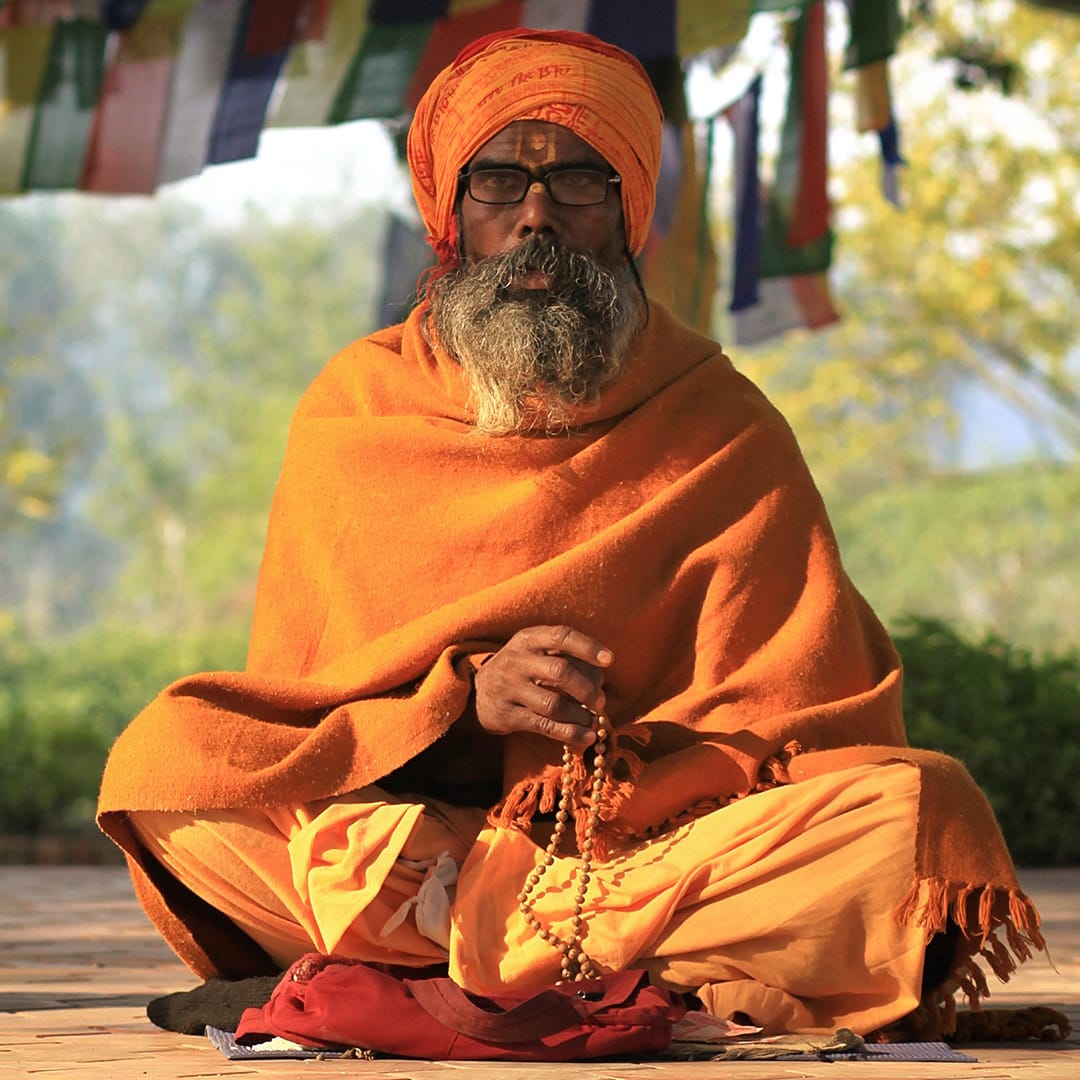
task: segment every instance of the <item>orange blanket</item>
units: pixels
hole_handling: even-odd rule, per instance
[[[899,662],[888,637],[844,573],[823,507],[787,424],[716,348],[655,306],[628,373],[567,435],[478,439],[468,428],[464,384],[457,366],[425,344],[417,311],[407,323],[358,342],[336,357],[308,391],[297,411],[272,512],[246,672],[201,674],[168,687],[121,735],[108,762],[101,794],[99,823],[128,852],[140,897],[171,945],[198,971],[248,973],[258,965],[214,915],[146,858],[124,820],[124,811],[292,805],[349,791],[381,779],[441,738],[469,706],[473,665],[526,625],[570,623],[610,646],[616,654],[604,687],[617,738],[612,767],[619,784],[608,807],[604,839],[608,848],[771,785],[868,761],[906,759],[922,767],[921,819],[909,896],[896,898],[904,917],[938,930],[949,913],[985,933],[1005,921],[1013,952],[1022,958],[1037,935],[1037,916],[1021,892],[989,806],[957,762],[906,748],[901,718]],[[548,740],[515,735],[501,741],[504,798],[493,819],[526,827],[532,813],[553,803],[561,748]],[[987,945],[994,969],[1007,973],[1012,959]]]

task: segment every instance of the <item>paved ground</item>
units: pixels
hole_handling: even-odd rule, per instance
[[[1070,1043],[962,1048],[979,1059],[972,1064],[699,1062],[536,1066],[396,1061],[227,1061],[203,1039],[162,1032],[145,1020],[145,1006],[150,997],[195,986],[195,980],[160,942],[136,904],[124,870],[110,866],[0,867],[0,1076],[5,1080],[44,1077],[108,1080],[250,1077],[439,1079],[474,1075],[487,1080],[544,1076],[564,1080],[769,1080],[843,1075],[891,1080],[1001,1080],[1014,1077],[1042,1080],[1080,1079],[1080,869],[1024,873],[1023,882],[1040,907],[1056,971],[1041,958],[1025,966],[1009,984],[995,993],[991,1005],[1050,1004],[1069,1013],[1075,1030]]]

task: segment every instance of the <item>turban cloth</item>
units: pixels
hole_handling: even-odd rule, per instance
[[[414,194],[431,243],[443,265],[456,259],[455,205],[459,172],[482,145],[513,121],[538,120],[565,126],[601,154],[622,178],[621,193],[628,247],[635,256],[644,246],[653,212],[661,148],[662,110],[647,73],[633,56],[592,36],[578,32],[517,30],[477,39],[434,79],[418,104],[408,135],[407,152]]]

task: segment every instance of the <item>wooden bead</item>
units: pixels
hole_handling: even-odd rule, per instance
[[[597,714],[593,752],[590,794],[577,809],[586,809],[578,875],[570,924],[570,939],[565,941],[551,930],[543,927],[531,906],[530,899],[547,869],[554,864],[571,815],[574,802],[574,782],[575,760],[580,760],[568,744],[563,745],[561,786],[552,833],[542,861],[528,876],[525,888],[518,895],[519,908],[527,924],[541,940],[548,942],[561,953],[559,982],[579,981],[596,977],[596,970],[582,945],[585,930],[584,916],[589,885],[592,877],[592,854],[599,827],[603,792],[607,779],[606,741],[609,733],[609,722],[605,716]]]

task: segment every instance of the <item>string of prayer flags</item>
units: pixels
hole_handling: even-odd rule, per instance
[[[41,189],[145,194],[216,164],[254,156],[264,129],[379,119],[400,134],[430,79],[474,38],[514,26],[588,31],[638,56],[657,88],[667,119],[665,172],[642,270],[685,319],[708,333],[715,276],[707,197],[713,123],[692,125],[685,103],[685,72],[691,59],[738,46],[756,14],[775,12],[778,20],[800,11],[796,34],[807,41],[796,52],[781,159],[765,206],[741,193],[732,307],[745,334],[757,336],[790,325],[820,325],[835,317],[825,283],[831,246],[825,190],[824,55],[822,0],[660,0],[636,5],[619,0],[0,0],[0,196]],[[884,188],[896,200],[899,148],[886,68],[900,29],[898,0],[845,0],[850,30],[843,65],[855,72],[861,130],[876,131],[882,142]],[[742,123],[741,184],[749,175],[749,128]],[[757,232],[748,221],[756,204]]]
[[[820,328],[839,319],[831,299],[826,273],[830,264],[833,238],[829,223],[830,209],[827,193],[827,79],[824,2],[820,0],[804,9],[792,27],[787,105],[773,183],[765,186],[756,175],[759,152],[758,101],[761,93],[760,76],[731,114],[735,125],[736,210],[734,291],[731,306],[736,344],[753,344],[795,328]]]

